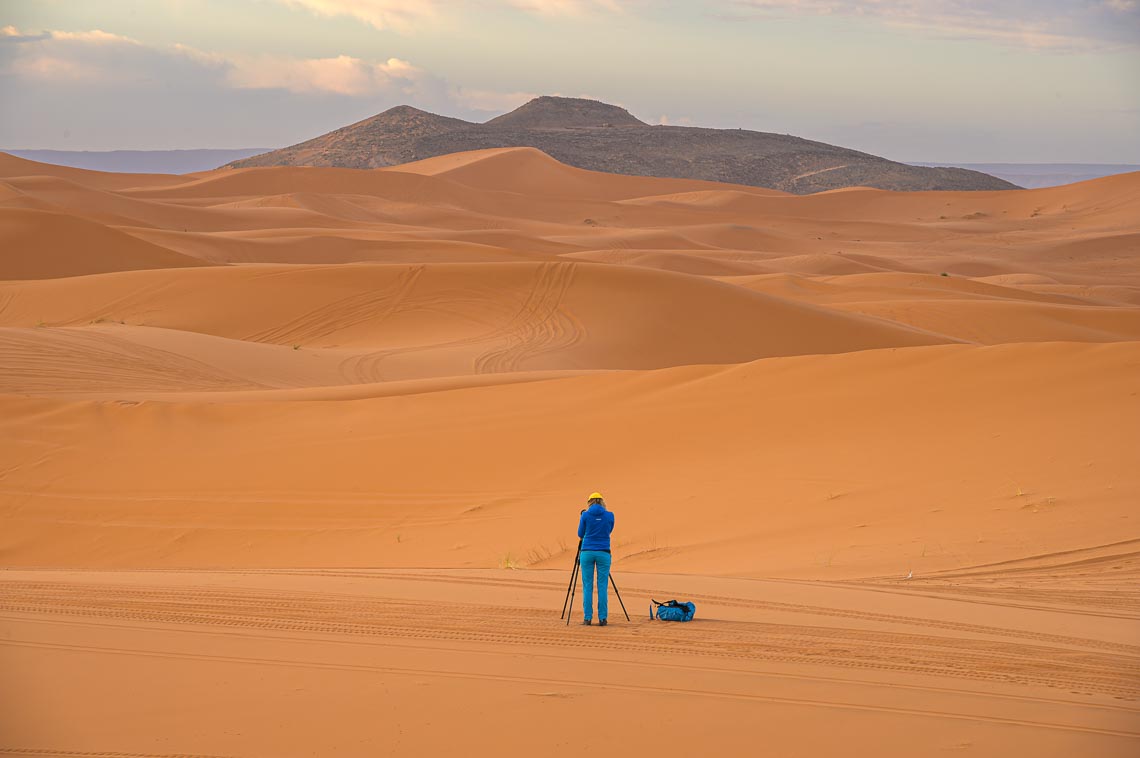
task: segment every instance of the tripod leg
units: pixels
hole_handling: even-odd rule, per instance
[[[625,607],[616,584],[613,578],[613,574],[611,573],[609,578],[612,586],[618,599],[624,613],[627,619],[627,622],[631,620],[628,612]]]
[[[573,610],[573,603],[576,590],[576,583],[572,577],[571,593],[569,599],[569,607],[566,616],[566,625],[569,625]],[[579,572],[575,571],[575,578]]]
[[[575,584],[577,575],[579,571],[582,540],[580,539],[577,552],[572,569],[572,574],[567,588],[567,592],[562,613],[561,618],[565,618],[568,609],[572,590]]]
[[[564,615],[569,618],[573,611],[573,601],[580,575],[580,565],[576,563],[572,571],[571,584],[567,600],[564,604]]]

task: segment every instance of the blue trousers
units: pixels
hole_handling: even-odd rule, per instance
[[[599,551],[587,551],[583,550],[580,555],[580,571],[582,579],[584,619],[589,620],[593,618],[593,597],[595,568],[596,568],[598,587],[598,611],[600,620],[608,618],[608,588],[611,563],[611,553]]]

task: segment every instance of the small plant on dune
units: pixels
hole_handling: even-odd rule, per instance
[[[1030,493],[1022,488],[1022,486],[1011,477],[1007,478],[1007,482],[1013,486],[1015,491],[1015,497],[1024,497]]]
[[[538,547],[530,550],[526,557],[526,564],[530,565],[542,562],[552,557],[553,553],[551,550],[544,545],[539,545]]]
[[[292,345],[292,350],[296,351],[300,350],[301,346],[301,345],[296,343]]]
[[[507,552],[500,561],[500,568],[507,569],[516,569],[517,565],[511,553]]]
[[[42,320],[38,320],[36,323],[36,328],[43,328],[47,326],[46,322]]]
[[[395,538],[396,543],[401,543],[402,541],[402,536],[401,534],[397,534]]]
[[[940,275],[940,276],[945,277],[949,277],[950,275],[946,272],[942,272]]]

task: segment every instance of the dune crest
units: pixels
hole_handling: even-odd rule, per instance
[[[922,401],[949,409],[976,372],[1011,392],[993,410],[1024,399],[1001,377],[1013,363],[1023,383],[1057,363],[1109,360],[1104,377],[1126,372],[1140,338],[1140,275],[1127,253],[1138,237],[1132,214],[1140,205],[1140,175],[1114,176],[1074,186],[1004,193],[898,193],[856,190],[805,197],[696,181],[599,174],[567,166],[532,148],[508,148],[438,157],[378,171],[311,168],[230,169],[179,177],[134,177],[49,167],[9,157],[0,161],[9,193],[0,198],[0,234],[5,240],[0,299],[0,394],[14,411],[65,403],[82,429],[86,411],[172,409],[201,425],[254,430],[265,408],[319,437],[338,407],[406,409],[426,419],[443,406],[461,418],[472,401],[482,409],[459,427],[484,430],[491,407],[541,409],[541,425],[511,432],[525,441],[573,435],[585,413],[571,398],[590,397],[615,420],[648,402],[646,413],[623,422],[634,435],[610,451],[643,450],[644,460],[606,474],[634,492],[656,462],[692,460],[700,476],[721,479],[727,501],[746,501],[763,483],[731,474],[757,444],[742,427],[731,434],[678,422],[685,408],[724,405],[737,420],[754,416],[754,434],[784,436],[833,423],[844,446],[884,445],[880,429],[922,414],[902,400],[911,389],[885,390],[907,366],[940,366],[912,379],[924,392],[948,379],[946,397]],[[507,488],[551,504],[573,488],[539,460],[521,464],[513,446],[500,458],[522,481]],[[805,403],[794,416],[769,415],[803,389],[819,404],[836,393],[867,409],[882,395],[895,403],[859,420]],[[813,570],[801,559],[757,560],[748,539],[764,542],[762,529],[721,558],[730,573]],[[1081,408],[1096,372],[1052,386],[1054,404]],[[431,455],[396,415],[382,424],[410,458]],[[209,474],[206,479],[259,482],[287,474],[259,468]],[[663,569],[697,560],[705,548],[693,541],[671,550]],[[686,424],[704,441],[698,450],[664,440]],[[936,440],[967,432],[958,421],[931,422]],[[134,431],[126,415],[119,432],[146,448],[148,424]],[[415,560],[445,567],[450,555],[431,549]],[[1119,502],[1126,487],[1107,500],[1091,493],[1066,495],[1091,503]],[[986,560],[1017,557],[1009,544],[986,551]],[[815,496],[793,486],[785,500],[803,505]],[[938,566],[950,569],[973,562],[959,551]],[[365,492],[374,490],[350,466],[342,474]],[[793,529],[822,529],[809,509]],[[456,428],[443,434],[460,446],[475,442]],[[376,455],[391,455],[383,440],[361,445]],[[834,471],[842,454],[837,447],[819,466]],[[146,549],[144,562],[165,562],[163,548]],[[27,488],[9,490],[10,508],[23,502]],[[206,527],[194,540],[206,548],[214,538]],[[858,570],[886,570],[881,557]],[[956,418],[970,417],[964,395]],[[540,486],[527,472],[548,472]],[[35,547],[18,561],[39,561]],[[777,455],[762,445],[757,461]],[[270,432],[250,431],[246,445]],[[448,429],[445,413],[430,427]],[[179,548],[167,560],[189,560]],[[494,565],[488,554],[471,565]]]
[[[0,570],[0,669],[8,698],[0,700],[0,753],[19,755],[475,755],[530,752],[592,718],[591,748],[623,754],[650,749],[701,755],[845,755],[862,739],[885,758],[960,752],[986,756],[1133,756],[1140,741],[1140,544],[1136,450],[1140,450],[1140,173],[1033,191],[900,193],[855,188],[806,196],[710,182],[601,174],[567,166],[532,148],[506,148],[443,156],[377,170],[298,167],[226,169],[183,176],[128,176],[53,167],[0,155]],[[583,496],[600,488],[617,519],[611,553],[629,621],[612,596],[607,628],[560,620]],[[646,619],[650,599],[693,599],[698,619],[684,627]],[[383,117],[430,139],[454,127],[450,120],[405,108]],[[580,756],[570,740],[539,752]]]

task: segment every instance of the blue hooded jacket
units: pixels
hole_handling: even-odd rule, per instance
[[[581,515],[578,530],[578,537],[583,538],[582,551],[610,551],[610,535],[613,530],[615,522],[614,514],[606,510],[605,506],[600,503],[594,503]]]

